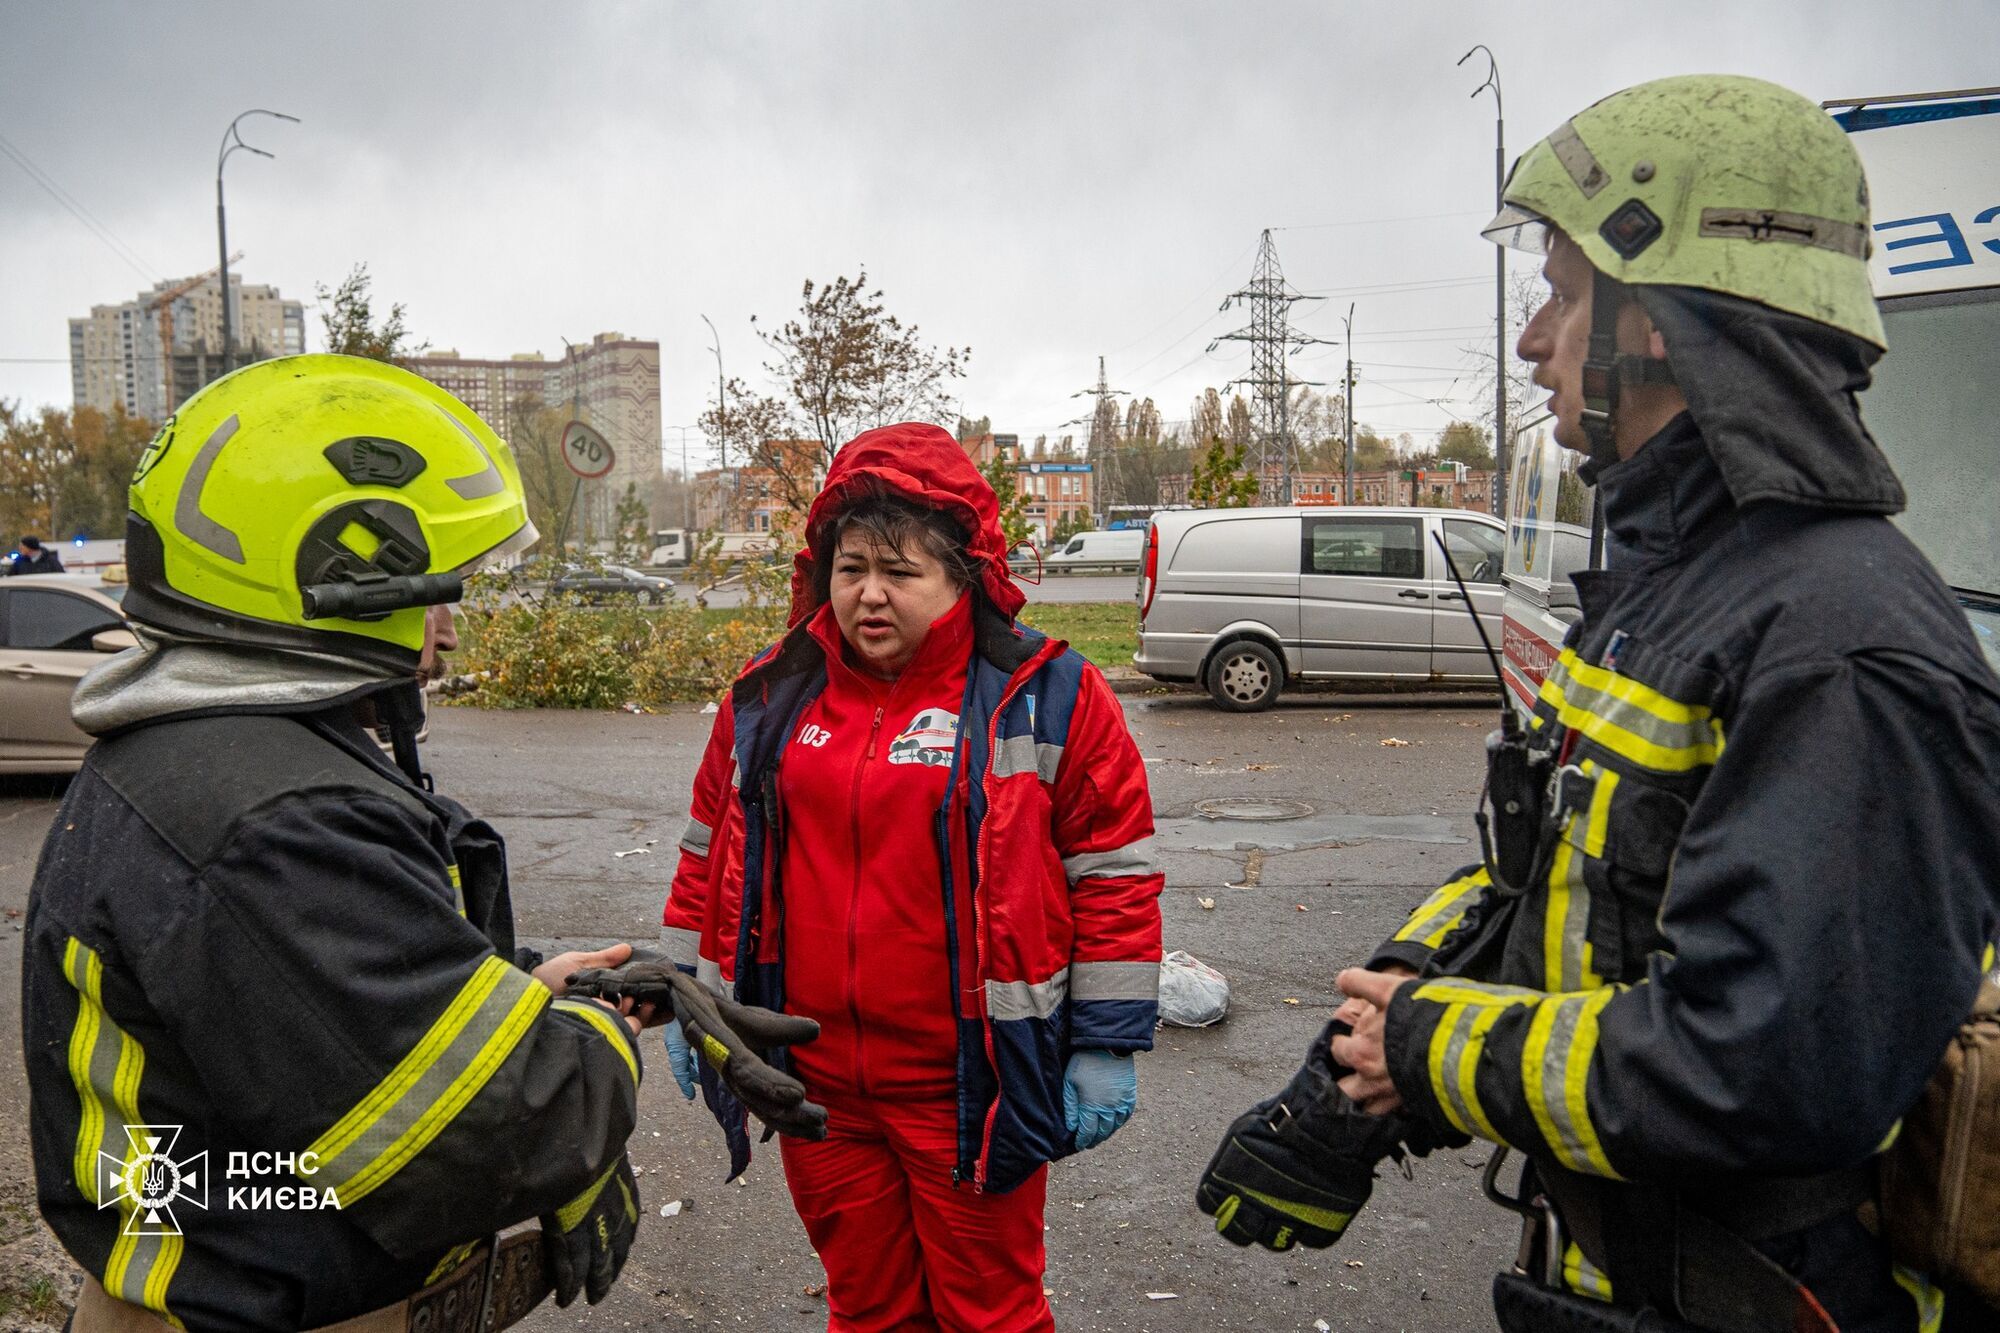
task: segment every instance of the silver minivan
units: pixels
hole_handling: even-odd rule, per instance
[[[1416,682],[1493,684],[1492,671],[1464,601],[1435,545],[1441,536],[1495,646],[1501,641],[1504,528],[1497,518],[1473,511],[1418,507],[1179,509],[1154,515],[1136,590],[1141,622],[1135,668],[1158,680],[1201,683],[1223,709],[1248,712],[1268,708],[1290,681]]]

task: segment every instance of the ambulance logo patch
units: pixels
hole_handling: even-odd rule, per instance
[[[930,708],[917,713],[891,742],[888,759],[891,764],[922,764],[928,766],[948,766],[951,762],[960,722],[957,715],[942,709]]]

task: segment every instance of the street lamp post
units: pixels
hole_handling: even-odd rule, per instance
[[[216,180],[216,202],[220,262],[219,266],[222,330],[222,371],[226,376],[232,368],[233,331],[230,299],[223,178],[223,168],[229,156],[239,148],[267,158],[273,158],[274,154],[247,144],[241,139],[238,127],[244,118],[261,115],[299,124],[297,117],[264,109],[253,109],[238,115],[231,123],[223,138],[218,157]],[[172,348],[163,350],[168,359],[170,377]]]
[[[1343,413],[1344,421],[1344,440],[1343,455],[1345,478],[1343,503],[1350,506],[1354,504],[1354,377],[1352,351],[1352,322],[1355,306],[1353,302],[1344,321],[1347,356]]]
[[[1493,488],[1493,509],[1496,515],[1505,515],[1510,440],[1506,429],[1507,320],[1506,315],[1506,248],[1496,243],[1496,344],[1494,421],[1495,473]],[[1504,141],[1504,111],[1497,62],[1489,48],[1481,44],[1473,46],[1457,63],[1461,66],[1476,53],[1485,52],[1489,63],[1489,73],[1484,83],[1474,90],[1471,97],[1490,89],[1494,95],[1496,114],[1495,181],[1495,209],[1501,208],[1506,172]]]

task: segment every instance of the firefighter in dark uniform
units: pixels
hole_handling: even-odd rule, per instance
[[[1868,1219],[1875,1157],[1916,1101],[1972,1005],[2000,923],[2000,689],[1949,589],[1887,517],[1904,507],[1903,490],[1863,424],[1857,398],[1886,342],[1869,286],[1867,187],[1847,136],[1811,102],[1756,79],[1669,78],[1622,91],[1577,114],[1518,161],[1489,237],[1543,250],[1550,296],[1518,342],[1550,400],[1558,444],[1586,453],[1608,530],[1609,568],[1573,577],[1582,610],[1519,735],[1495,734],[1491,788],[1498,847],[1423,903],[1365,968],[1340,974],[1352,1030],[1330,1042],[1341,1091],[1363,1110],[1509,1146],[1529,1159],[1519,1202],[1532,1216],[1520,1269],[1495,1283],[1503,1328],[1882,1333],[1995,1326],[1994,1318],[1892,1261]],[[1254,1213],[1299,1221],[1278,1186]]]
[[[304,356],[259,362],[209,386],[169,420],[143,456],[131,490],[125,608],[143,645],[105,664],[78,688],[74,715],[98,740],[68,792],[40,860],[26,922],[24,1016],[34,1156],[41,1213],[88,1276],[74,1328],[303,1329],[356,1319],[364,1329],[501,1327],[518,1319],[553,1285],[560,1304],[606,1294],[635,1235],[639,1200],[624,1145],[635,1121],[641,1015],[563,993],[572,970],[624,962],[630,947],[544,959],[514,942],[504,850],[494,830],[429,789],[416,764],[417,673],[449,639],[460,568],[534,540],[510,449],[452,396],[398,367],[348,357]],[[397,763],[387,762],[367,728],[381,722],[394,735]],[[496,1232],[539,1217],[542,1226],[496,1242]]]

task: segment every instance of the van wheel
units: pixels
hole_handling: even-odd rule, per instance
[[[1226,645],[1212,659],[1207,673],[1209,692],[1218,706],[1232,712],[1263,711],[1275,702],[1283,682],[1283,669],[1277,656],[1270,648],[1254,640],[1243,640]]]

